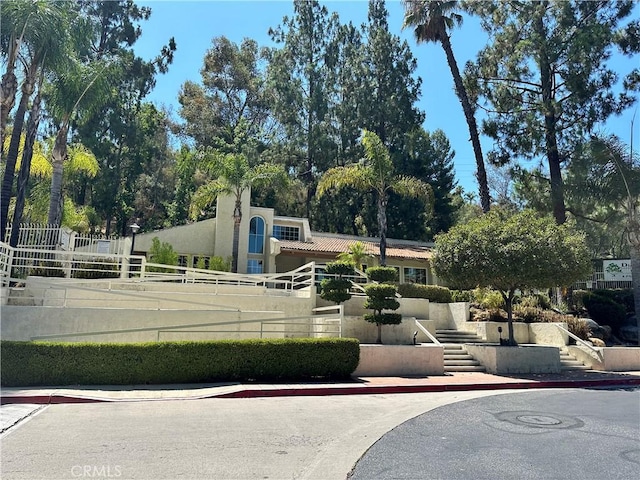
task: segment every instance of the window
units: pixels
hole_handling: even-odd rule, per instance
[[[263,260],[250,259],[248,260],[247,269],[247,273],[252,274],[258,274],[263,273]]]
[[[286,226],[280,225],[273,225],[273,235],[276,239],[281,240],[299,241],[300,237],[300,231],[299,227]]]
[[[193,266],[194,268],[203,269],[209,269],[210,260],[210,256],[194,256],[193,259]]]
[[[255,217],[251,218],[249,228],[249,243],[248,252],[254,254],[262,254],[264,250],[264,235],[265,227],[264,220],[260,217]]]
[[[405,267],[404,270],[404,283],[408,283],[427,284],[427,273],[426,269],[421,268]]]
[[[179,255],[178,258],[178,266],[183,267],[187,267],[188,265],[188,256],[186,255]]]

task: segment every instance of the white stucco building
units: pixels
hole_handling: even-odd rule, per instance
[[[334,260],[339,253],[348,251],[349,246],[358,241],[363,242],[372,256],[362,268],[379,264],[379,239],[317,232],[311,231],[307,218],[277,216],[274,209],[250,206],[250,193],[247,189],[242,196],[242,219],[240,227],[238,265],[238,273],[269,273],[290,271],[312,261],[322,264]],[[201,258],[207,266],[212,255],[226,259],[231,257],[233,240],[233,214],[235,199],[231,196],[220,196],[217,201],[216,217],[182,226],[173,227],[159,231],[138,234],[135,239],[135,254],[148,254],[155,236],[162,242],[168,242],[179,255],[180,266],[194,267]],[[398,269],[400,283],[437,284],[430,266],[433,244],[415,241],[387,239],[387,265]]]

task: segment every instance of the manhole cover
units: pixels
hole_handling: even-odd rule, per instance
[[[540,415],[522,415],[518,417],[517,416],[517,420],[522,423],[530,424],[534,426],[551,426],[558,425],[562,423],[562,421],[556,418],[548,416]]]
[[[501,412],[493,415],[500,421],[508,422],[515,425],[537,428],[558,429],[566,429],[579,428],[584,426],[584,422],[578,418],[546,412],[520,411],[513,411],[509,412]]]

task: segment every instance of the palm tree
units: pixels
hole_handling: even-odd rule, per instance
[[[48,68],[65,58],[63,51],[68,45],[71,30],[69,26],[75,6],[69,2],[50,2],[39,0],[29,1],[13,0],[3,5],[3,24],[13,26],[1,38],[2,45],[7,47],[7,70],[2,79],[2,102],[0,106],[0,137],[4,141],[5,128],[9,112],[13,106],[17,90],[17,81],[15,77],[15,65],[18,58],[24,66],[24,72],[19,105],[15,113],[11,139],[6,155],[6,161],[0,196],[0,238],[3,238],[8,220],[8,207],[12,194],[17,158],[27,106],[36,86],[38,76],[45,68],[45,60]]]
[[[360,268],[363,263],[371,256],[368,252],[367,247],[362,241],[357,241],[349,245],[347,252],[343,252],[337,255],[337,259],[351,264],[356,268]]]
[[[449,32],[453,27],[462,25],[463,17],[454,11],[458,8],[458,1],[420,0],[403,0],[405,14],[403,27],[414,26],[414,32],[417,42],[429,42],[440,43],[445,52],[450,69],[453,77],[456,93],[461,103],[468,126],[477,166],[476,176],[479,186],[479,194],[483,212],[487,213],[490,208],[490,197],[486,173],[474,111],[469,100],[452,48]]]
[[[414,177],[395,175],[394,168],[389,152],[377,135],[370,131],[364,130],[362,140],[365,156],[359,163],[346,166],[329,169],[320,179],[317,192],[319,198],[330,189],[340,189],[346,187],[352,187],[360,191],[375,192],[377,199],[377,216],[380,239],[380,265],[386,266],[386,241],[387,221],[386,210],[388,203],[388,196],[391,191],[403,196],[422,199],[430,211],[433,205],[433,192],[431,186]]]
[[[595,164],[600,164],[606,167],[604,173],[596,178],[596,187],[595,191],[589,189],[590,185],[586,184],[587,190],[590,194],[597,194],[602,191],[607,198],[617,199],[627,216],[626,237],[629,247],[631,266],[632,287],[637,325],[640,330],[640,158],[634,154],[632,145],[628,147],[614,134],[609,136],[593,136],[590,143],[592,153],[591,162]],[[637,342],[640,346],[640,336]]]
[[[190,209],[192,218],[196,217],[198,212],[204,209],[213,202],[220,195],[233,195],[235,200],[233,216],[234,224],[232,252],[232,272],[237,273],[238,269],[238,258],[240,225],[242,220],[242,196],[244,192],[256,186],[280,184],[285,187],[288,177],[282,166],[266,163],[261,164],[251,167],[245,155],[240,153],[231,153],[223,155],[215,153],[208,158],[209,162],[208,169],[218,178],[202,186],[195,192]]]

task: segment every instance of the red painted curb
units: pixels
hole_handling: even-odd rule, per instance
[[[565,380],[532,382],[514,382],[467,384],[402,385],[390,385],[339,387],[285,388],[261,389],[246,389],[234,392],[204,396],[183,398],[184,400],[210,398],[255,398],[301,396],[361,395],[382,394],[473,391],[490,390],[515,390],[545,388],[579,388],[640,386],[640,377],[630,379],[592,380],[581,380],[569,381]],[[144,399],[104,399],[68,396],[64,395],[8,395],[0,398],[0,404],[44,404],[98,403],[134,401],[136,402],[145,401]],[[148,399],[153,401],[166,400],[178,400],[174,397],[163,399]]]

